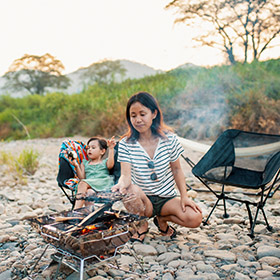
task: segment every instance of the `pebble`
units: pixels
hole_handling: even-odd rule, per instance
[[[129,241],[116,257],[96,265],[91,270],[84,274],[84,279],[91,280],[116,279],[192,280],[232,279],[236,280],[259,279],[273,280],[280,279],[280,225],[279,196],[268,201],[265,209],[269,222],[275,229],[270,233],[263,224],[257,224],[255,238],[251,239],[248,235],[249,222],[245,206],[239,203],[228,203],[227,211],[230,216],[227,220],[223,218],[223,208],[219,205],[211,216],[208,225],[193,229],[183,228],[177,225],[173,225],[177,230],[178,234],[173,240],[160,236],[151,218],[149,222],[150,230],[143,243]],[[31,226],[27,219],[71,209],[71,205],[57,185],[56,178],[58,168],[57,159],[60,145],[63,139],[49,139],[20,141],[20,146],[15,140],[8,143],[0,142],[0,150],[11,150],[15,147],[32,146],[41,152],[40,163],[40,169],[32,176],[27,178],[27,185],[16,183],[4,168],[0,168],[0,280],[15,280],[22,279],[27,280],[33,266],[41,255],[47,244],[43,239]],[[36,274],[35,280],[49,279],[55,275],[57,264],[51,264],[51,255],[57,251],[50,246],[32,273]],[[211,193],[203,192],[196,192],[192,190],[188,193],[202,209],[206,218],[215,202],[215,198]],[[79,279],[79,274],[66,266],[62,264],[57,280],[74,280]],[[194,189],[202,186],[189,172],[186,180],[190,182]],[[241,197],[242,193],[236,196]]]

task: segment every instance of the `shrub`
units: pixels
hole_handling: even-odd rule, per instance
[[[5,170],[11,175],[15,178],[14,179],[22,184],[27,184],[26,175],[34,175],[37,170],[39,165],[39,161],[38,160],[39,154],[38,152],[31,149],[24,149],[20,154],[18,157],[14,157],[11,152],[0,151],[0,164],[2,165],[6,165],[7,169]]]
[[[262,89],[258,91],[254,91],[250,90],[243,95],[236,98],[234,107],[232,110],[232,114],[230,117],[230,127],[232,128],[250,131],[266,133],[279,134],[280,132],[279,126],[280,120],[280,114],[279,110],[280,104],[280,100],[271,99],[264,95]]]
[[[38,152],[31,149],[24,149],[20,154],[18,158],[16,159],[15,160],[15,165],[17,172],[29,175],[34,175],[37,170],[39,165],[39,161],[38,160],[39,154]]]

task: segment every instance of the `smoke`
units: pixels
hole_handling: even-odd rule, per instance
[[[228,105],[228,97],[234,85],[238,85],[238,78],[230,71],[214,71],[217,69],[212,69],[212,71],[208,70],[208,72],[202,71],[187,81],[187,86],[183,93],[176,97],[176,103],[174,111],[176,111],[172,120],[170,118],[170,123],[178,135],[182,137],[196,140],[209,139],[214,140],[223,131],[229,127],[229,117],[230,109]]]
[[[212,102],[206,104],[193,106],[186,106],[189,108],[180,111],[180,115],[176,126],[177,127],[176,132],[181,136],[186,138],[195,139],[212,139],[217,137],[228,125],[228,109],[226,103],[216,102],[212,101]]]

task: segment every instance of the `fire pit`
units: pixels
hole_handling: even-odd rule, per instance
[[[109,259],[115,257],[118,250],[128,242],[130,238],[147,219],[147,217],[143,217],[118,210],[112,210],[113,203],[124,198],[115,195],[99,193],[87,200],[92,201],[104,204],[95,211],[90,207],[86,207],[70,211],[63,211],[59,213],[43,216],[36,218],[29,219],[31,226],[39,232],[43,238],[48,244],[44,251],[33,267],[31,271],[33,271],[35,267],[42,257],[49,245],[57,249],[59,257],[54,260],[59,262],[58,270],[61,263],[63,263],[80,273],[80,279],[83,279],[84,266],[88,264],[88,269],[97,262]],[[139,264],[141,263],[136,259]]]
[[[90,207],[86,207],[73,211],[66,211],[52,215],[48,215],[31,219],[29,220],[31,224],[41,235],[46,242],[51,244],[57,248],[64,250],[70,253],[83,258],[95,255],[100,256],[104,256],[113,254],[116,248],[126,243],[129,239],[137,230],[146,218],[124,212],[115,211],[105,211],[102,216],[96,218],[93,224],[78,226],[81,221],[82,220],[92,213]]]

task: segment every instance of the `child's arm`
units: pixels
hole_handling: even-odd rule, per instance
[[[79,179],[84,179],[86,178],[85,173],[85,168],[83,163],[82,163],[79,165],[76,161],[77,165],[74,167],[76,167],[77,175]]]
[[[79,164],[78,164],[77,160],[68,156],[69,163],[76,167],[77,175],[79,179],[85,179],[85,170],[84,165],[83,163]]]
[[[114,136],[109,140],[108,139],[107,143],[109,150],[108,155],[108,159],[106,163],[108,169],[112,169],[114,166],[114,148],[116,144],[114,137]]]

